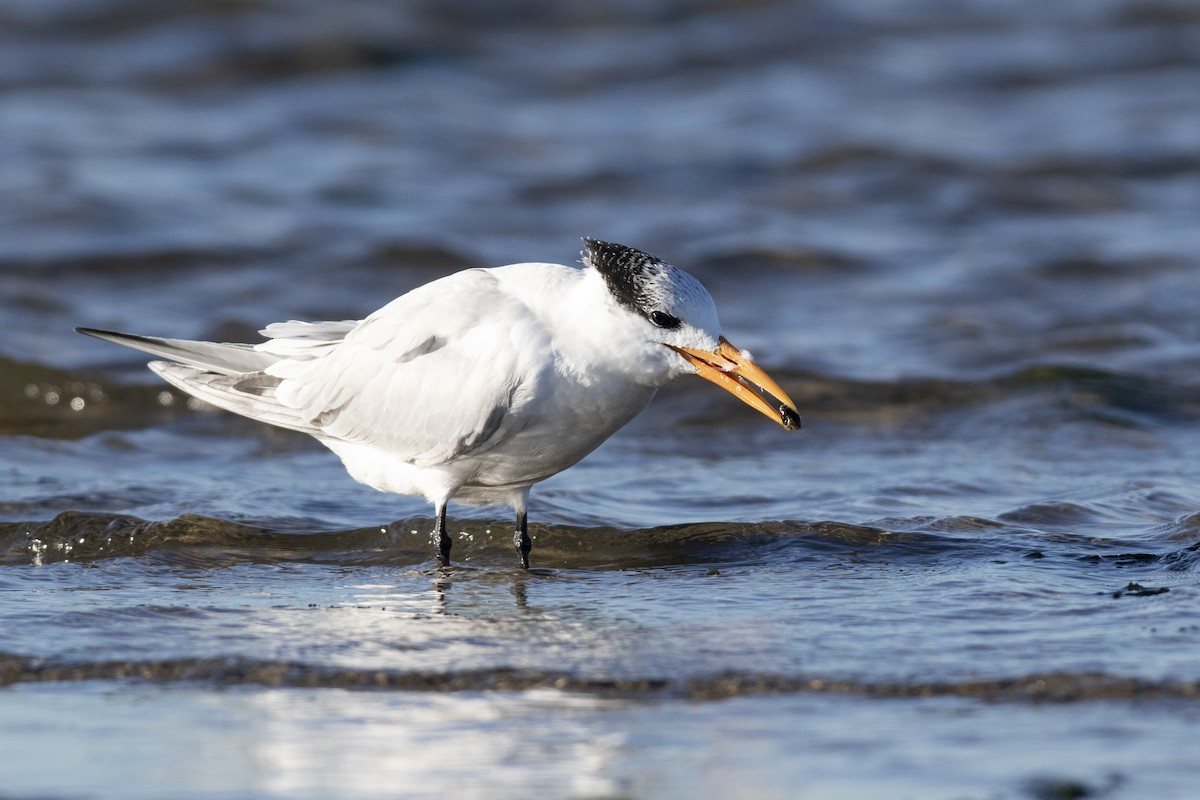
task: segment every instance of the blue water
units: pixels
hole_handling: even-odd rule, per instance
[[[263,797],[920,798],[1191,797],[1197,780],[1200,517],[1200,103],[1200,15],[1186,1],[1006,2],[951,9],[938,2],[688,3],[505,9],[481,3],[195,3],[182,10],[128,0],[28,2],[0,7],[0,316],[0,796],[11,798]],[[199,406],[154,380],[138,354],[74,334],[76,324],[177,337],[249,341],[269,321],[359,318],[412,287],[461,268],[531,260],[573,262],[585,235],[626,242],[689,269],[713,291],[729,338],[753,352],[799,404],[805,430],[789,435],[702,381],[682,381],[584,462],[534,488],[530,509],[534,570],[514,569],[507,511],[451,507],[455,569],[434,565],[425,501],[376,493],[353,482],[316,442]]]

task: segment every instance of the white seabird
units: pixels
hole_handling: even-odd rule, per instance
[[[445,520],[447,502],[509,505],[516,513],[515,543],[522,566],[528,567],[527,501],[531,486],[575,464],[645,408],[659,387],[690,373],[710,380],[790,430],[801,427],[795,403],[750,357],[723,338],[714,303],[706,289],[693,276],[646,253],[627,246],[586,239],[582,266],[530,263],[463,270],[412,290],[360,321],[274,323],[260,331],[268,340],[255,345],[157,338],[85,328],[76,330],[165,358],[147,366],[180,390],[227,411],[311,435],[339,456],[352,478],[381,491],[425,497],[435,507],[439,562],[448,567],[451,544]]]

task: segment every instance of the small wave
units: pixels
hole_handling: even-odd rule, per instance
[[[1169,571],[1189,571],[1200,566],[1200,512],[1183,516],[1172,523],[1157,529],[1154,533],[1170,542],[1189,542],[1187,546],[1163,555],[1161,561]]]
[[[531,524],[537,564],[545,568],[595,570],[657,568],[708,565],[825,563],[831,559],[868,563],[938,564],[1056,556],[1071,561],[1185,572],[1200,563],[1195,516],[1128,538],[1096,536],[1074,531],[1098,513],[1087,506],[1066,502],[1031,505],[992,519],[971,516],[890,518],[864,525],[837,521],[700,522],[638,529]],[[258,524],[191,514],[168,520],[150,521],[120,514],[67,511],[46,522],[0,522],[0,565],[13,566],[67,562],[86,563],[115,558],[136,558],[183,567],[220,567],[243,563],[313,563],[345,566],[432,567],[431,520],[420,516],[362,529],[324,530],[299,518]],[[452,522],[455,561],[462,566],[506,569],[512,565],[511,522],[466,519]],[[1156,544],[1182,541],[1189,545],[1161,550]]]
[[[44,522],[0,523],[0,565],[88,562],[116,558],[140,558],[183,566],[224,566],[244,562],[303,562],[346,565],[414,566],[432,562],[431,519],[411,518],[376,527],[338,531],[288,530],[191,514],[164,521],[149,521],[126,515],[68,511]],[[884,550],[888,560],[944,559],[956,553],[968,557],[993,554],[997,541],[958,535],[922,518],[908,521],[890,520],[896,529],[831,521],[705,522],[626,530],[611,527],[531,526],[538,563],[560,569],[625,569],[703,564],[780,563],[823,559],[839,554],[862,559],[872,549]],[[508,567],[512,561],[510,522],[464,520],[452,524],[455,560],[463,565]]]
[[[742,696],[811,693],[858,695],[880,699],[955,697],[992,702],[1038,702],[1069,703],[1118,700],[1195,700],[1200,697],[1200,682],[1137,679],[1100,673],[1055,673],[994,679],[933,682],[860,681],[812,676],[735,672],[678,679],[655,676],[618,678],[587,677],[567,672],[506,668],[453,671],[408,671],[327,667],[291,661],[259,661],[242,658],[190,658],[150,661],[52,661],[0,652],[0,686],[27,683],[102,681],[146,681],[158,683],[196,683],[304,688],[433,692],[526,691],[544,689],[636,699],[682,698],[694,701],[722,700]]]
[[[378,563],[418,563],[422,558],[415,548],[406,548],[402,537],[391,537],[388,527],[336,532],[283,532],[248,524],[191,514],[164,521],[148,521],[125,515],[99,514],[68,511],[45,523],[0,523],[0,564],[72,562],[89,562],[103,559],[138,557],[181,565],[217,566],[249,561],[266,562],[289,561],[335,562],[345,564]]]

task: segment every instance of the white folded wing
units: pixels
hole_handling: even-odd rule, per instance
[[[545,371],[552,369],[549,334],[521,300],[499,290],[497,278],[485,270],[467,270],[430,283],[396,299],[361,322],[277,323],[262,331],[271,338],[254,349],[272,362],[259,371],[235,374],[213,371],[208,364],[155,362],[150,366],[172,384],[217,406],[259,420],[326,439],[365,444],[418,466],[442,464],[462,455],[491,448],[522,428],[521,408],[534,401]],[[183,359],[177,349],[170,357]]]

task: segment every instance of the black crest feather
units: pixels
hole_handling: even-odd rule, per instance
[[[661,274],[669,268],[663,261],[645,252],[625,245],[584,238],[585,249],[582,255],[586,263],[593,267],[603,276],[610,291],[619,303],[640,314],[647,315],[653,310],[654,304],[649,289],[653,278]]]

